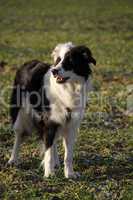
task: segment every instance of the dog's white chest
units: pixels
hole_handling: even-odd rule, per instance
[[[82,86],[82,87],[76,83],[72,85],[73,84],[64,84],[66,85],[57,84],[55,78],[53,78],[49,72],[44,84],[44,85],[48,86],[44,89],[46,90],[46,94],[50,102],[51,113],[51,117],[50,117],[52,120],[62,124],[64,124],[66,120],[66,118],[68,114],[67,108],[69,108],[71,111],[72,115],[72,119],[76,121],[76,122],[80,124],[81,119],[82,120],[86,103],[86,86]]]

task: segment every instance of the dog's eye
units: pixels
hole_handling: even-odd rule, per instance
[[[64,61],[63,64],[63,68],[66,70],[72,70],[73,66],[73,64],[71,58],[67,57]]]
[[[57,58],[54,65],[56,66],[61,60],[60,56],[59,58],[58,56]]]

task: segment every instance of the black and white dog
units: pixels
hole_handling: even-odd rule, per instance
[[[73,170],[73,148],[76,134],[82,120],[87,99],[87,95],[90,85],[90,79],[91,71],[90,64],[92,63],[96,66],[96,62],[92,55],[91,51],[86,46],[76,46],[69,42],[70,43],[61,44],[57,45],[52,54],[54,61],[54,65],[50,66],[50,65],[36,60],[26,63],[17,71],[14,84],[11,100],[11,115],[14,131],[15,129],[15,141],[11,157],[9,161],[9,165],[13,163],[17,164],[18,160],[18,152],[23,136],[30,133],[35,128],[40,137],[43,145],[43,151],[44,157],[42,162],[44,169],[44,176],[47,177],[54,174],[56,166],[59,166],[59,161],[57,151],[56,142],[58,137],[62,136],[65,150],[64,161],[64,172],[66,178],[74,178],[78,175]]]

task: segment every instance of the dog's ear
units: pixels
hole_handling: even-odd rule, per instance
[[[89,48],[85,46],[78,46],[79,50],[82,54],[88,61],[88,63],[94,63],[92,64],[96,65],[96,61],[93,57],[91,52]]]

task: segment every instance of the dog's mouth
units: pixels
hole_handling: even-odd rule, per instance
[[[68,77],[63,77],[59,75],[54,75],[55,79],[56,77],[56,82],[59,83],[64,83],[70,78]]]

